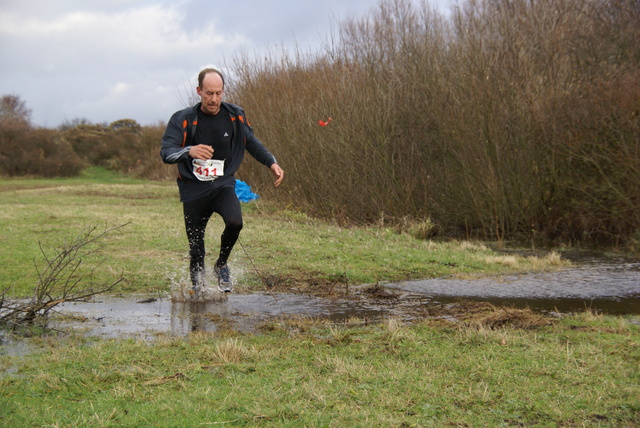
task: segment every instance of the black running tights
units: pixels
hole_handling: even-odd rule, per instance
[[[190,251],[190,271],[191,281],[194,286],[201,285],[205,271],[205,233],[207,224],[213,213],[218,213],[223,219],[225,226],[221,236],[221,242],[219,255],[216,265],[221,266],[225,264],[238,238],[243,225],[241,207],[233,186],[226,186],[219,189],[211,196],[183,203],[183,208],[186,230]]]

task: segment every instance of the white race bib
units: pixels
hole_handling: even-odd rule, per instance
[[[194,175],[201,181],[213,181],[218,177],[224,175],[224,160],[219,160],[211,159],[205,160],[195,159],[192,161],[193,171]]]

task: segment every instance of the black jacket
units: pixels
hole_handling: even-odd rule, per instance
[[[162,138],[161,158],[165,163],[178,165],[178,184],[181,202],[193,200],[209,195],[212,191],[222,186],[229,185],[235,186],[235,179],[234,175],[242,163],[245,149],[259,162],[268,167],[277,162],[275,158],[255,136],[246,118],[243,110],[240,106],[223,102],[220,107],[229,112],[233,126],[233,133],[229,158],[225,160],[224,176],[212,181],[200,181],[194,175],[192,169],[192,159],[188,154],[190,147],[198,144],[195,140],[197,121],[197,113],[201,106],[201,103],[174,113],[170,119]]]

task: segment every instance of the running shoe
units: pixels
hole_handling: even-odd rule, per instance
[[[197,297],[204,294],[205,287],[204,276],[205,276],[204,271],[196,272],[192,278],[193,283],[190,293],[192,296]]]
[[[233,286],[230,275],[230,270],[227,264],[220,267],[216,265],[214,269],[218,277],[218,289],[223,292],[227,293],[233,291]]]

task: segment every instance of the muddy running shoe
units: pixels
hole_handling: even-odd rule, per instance
[[[218,289],[223,292],[227,293],[233,291],[233,286],[230,275],[230,270],[227,264],[220,267],[216,265],[214,269],[218,277]]]
[[[205,290],[205,286],[204,283],[200,283],[196,285],[193,285],[189,293],[192,298],[198,298],[204,295]]]
[[[192,279],[192,288],[190,291],[191,296],[197,297],[203,294],[205,289],[205,284],[204,279],[205,275],[204,271],[199,271],[193,274]]]

